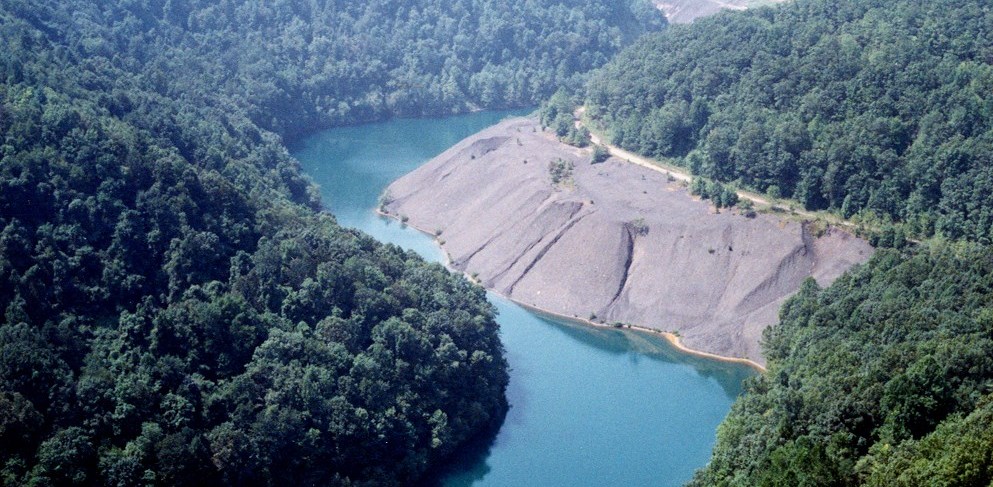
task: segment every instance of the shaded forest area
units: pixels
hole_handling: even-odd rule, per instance
[[[807,209],[824,209],[871,222],[901,221],[910,234],[925,237],[933,235],[993,243],[993,40],[993,13],[986,2],[975,0],[926,1],[922,0],[799,0],[776,7],[721,14],[645,37],[593,75],[587,89],[588,114],[605,127],[619,146],[650,156],[673,158],[699,175],[777,196],[796,199]]]
[[[559,84],[579,83],[583,71],[603,63],[628,40],[662,22],[648,10],[603,1],[406,1],[332,2],[11,0],[0,3],[0,261],[0,483],[7,485],[90,484],[289,484],[376,485],[410,481],[463,442],[503,417],[508,376],[493,311],[479,288],[414,255],[337,226],[282,142],[319,127],[381,118],[530,104]]]

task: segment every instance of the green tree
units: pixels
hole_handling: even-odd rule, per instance
[[[609,152],[605,146],[598,144],[594,146],[593,151],[591,163],[596,164],[601,163],[607,160],[610,156]]]

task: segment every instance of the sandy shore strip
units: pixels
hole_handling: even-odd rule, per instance
[[[601,329],[620,330],[626,330],[663,337],[674,349],[684,354],[716,361],[728,363],[742,364],[750,367],[759,372],[765,372],[767,368],[749,359],[724,356],[692,349],[685,346],[677,335],[671,332],[630,324],[622,324],[618,325],[599,323],[578,317],[552,312],[514,299],[497,292],[497,294],[534,313],[562,321],[566,321]]]

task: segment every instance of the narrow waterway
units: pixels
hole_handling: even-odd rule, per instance
[[[512,372],[508,398],[512,408],[495,438],[468,450],[437,476],[436,483],[446,486],[513,486],[518,485],[573,486],[682,485],[708,460],[718,426],[752,370],[744,366],[701,359],[677,352],[663,338],[641,333],[609,329],[597,329],[541,317],[491,293],[490,298],[500,312],[498,319]],[[323,200],[342,225],[358,228],[381,240],[417,251],[428,260],[444,262],[444,255],[428,236],[375,214],[379,195],[389,183],[464,138],[516,112],[485,112],[437,119],[409,119],[333,129],[319,133],[300,143],[294,152],[308,174],[321,186]]]

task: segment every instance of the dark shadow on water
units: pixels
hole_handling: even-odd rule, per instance
[[[463,444],[450,457],[439,460],[436,466],[428,470],[421,481],[415,484],[416,487],[446,487],[469,486],[482,479],[490,472],[491,468],[486,461],[489,457],[499,432],[507,418],[509,407],[498,421]],[[459,474],[459,482],[455,483],[450,477],[454,474]]]
[[[686,353],[674,347],[665,337],[642,331],[625,329],[616,329],[591,326],[580,322],[575,322],[532,310],[533,314],[551,327],[588,346],[615,355],[628,355],[635,361],[643,357],[665,363],[690,365],[703,377],[714,379],[722,388],[729,397],[735,397],[741,393],[743,380],[758,374],[754,369],[744,364],[727,362],[701,357]]]

